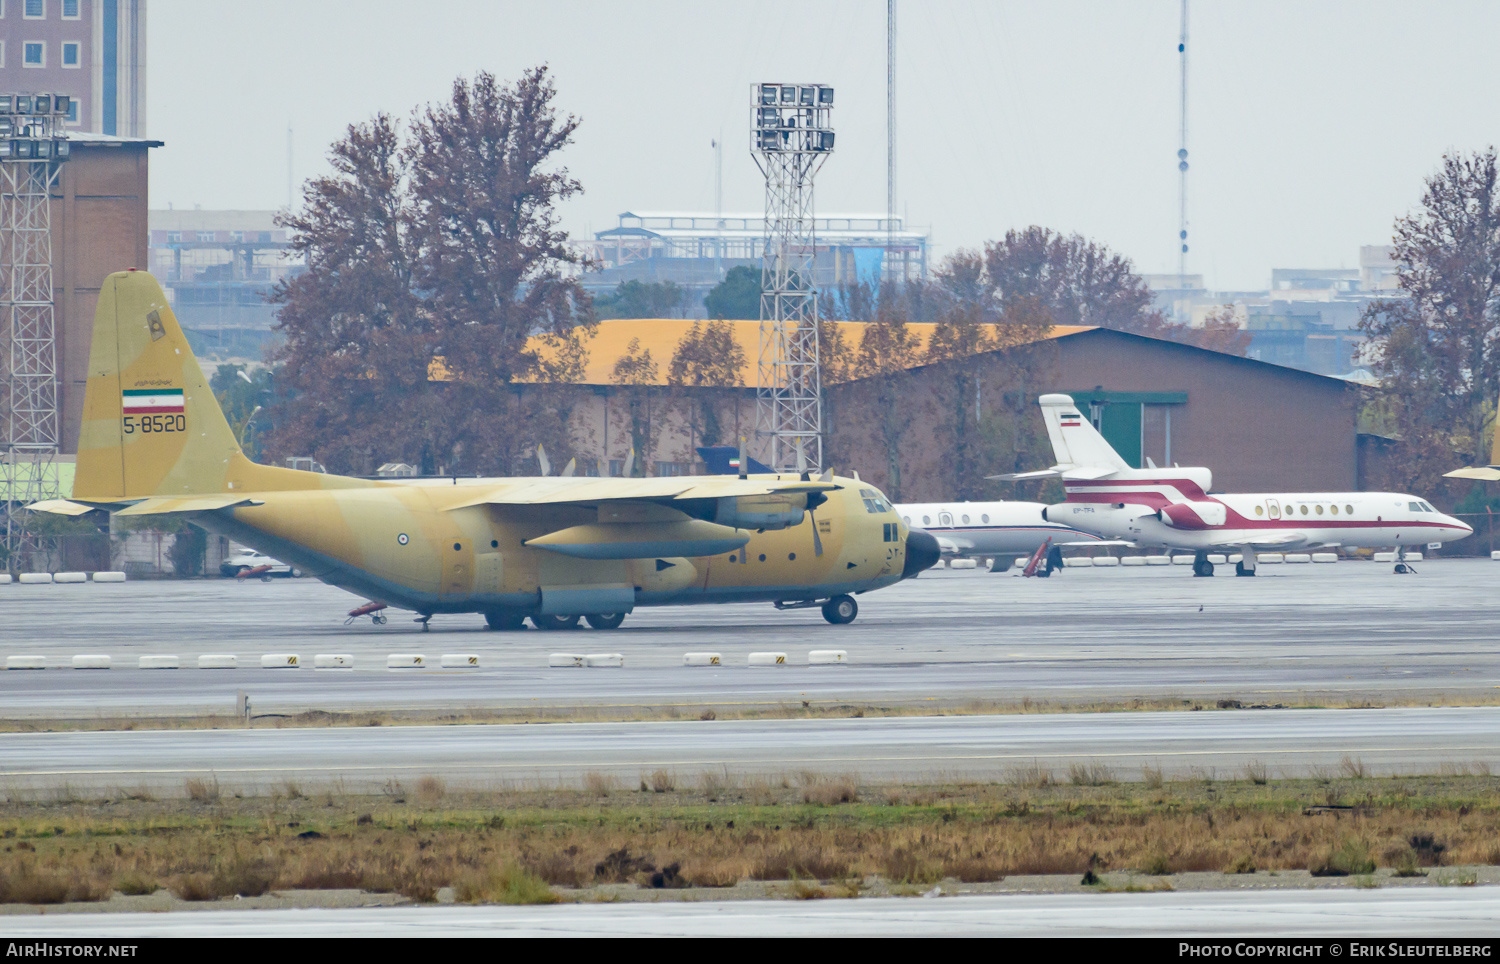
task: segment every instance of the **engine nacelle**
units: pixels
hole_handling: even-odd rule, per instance
[[[715,512],[710,521],[734,528],[756,530],[776,530],[797,526],[802,522],[809,500],[805,492],[780,495],[725,497],[716,500]]]
[[[1201,530],[1224,525],[1227,518],[1226,507],[1220,503],[1202,502],[1185,502],[1168,505],[1162,508],[1159,513],[1162,522],[1175,529],[1190,530]]]

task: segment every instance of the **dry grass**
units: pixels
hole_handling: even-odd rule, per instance
[[[1269,780],[1267,767],[1262,761],[1252,761],[1244,767],[1244,779],[1245,779],[1256,785],[1265,785]]]
[[[593,771],[589,771],[583,775],[581,783],[585,792],[592,796],[601,798],[608,797],[610,793],[618,789],[618,782],[613,775],[603,774]]]
[[[446,787],[442,780],[434,776],[429,775],[421,778],[418,783],[417,790],[417,798],[423,805],[430,806],[440,802],[446,795]]]
[[[640,784],[642,792],[665,793],[670,792],[676,789],[676,783],[675,774],[664,769],[659,769],[652,772],[649,776],[643,775]]]
[[[201,778],[190,778],[185,781],[185,792],[188,798],[197,803],[210,803],[217,802],[220,798],[220,788],[216,777],[211,777],[205,780]]]
[[[1147,790],[1138,785],[986,784],[884,788],[872,799],[855,776],[798,774],[795,790],[762,779],[736,789],[708,779],[699,788],[616,795],[604,806],[596,789],[445,790],[440,798],[398,790],[368,798],[305,788],[303,795],[221,799],[209,810],[193,799],[59,802],[51,792],[0,807],[0,901],[100,900],[112,890],[145,894],[160,886],[195,901],[294,889],[358,888],[432,901],[443,886],[457,887],[467,901],[546,899],[549,890],[621,882],[646,888],[727,887],[741,880],[796,881],[836,896],[873,877],[922,892],[945,880],[980,882],[1027,874],[1142,873],[1141,883],[1185,870],[1260,872],[1315,868],[1364,877],[1377,867],[1457,875],[1447,868],[1500,863],[1500,781],[1485,777],[1333,779],[1329,784],[1305,781],[1178,782]],[[1325,802],[1342,802],[1348,810],[1321,810]]]
[[[1100,762],[1096,760],[1085,762],[1074,762],[1069,765],[1069,782],[1076,786],[1104,786],[1115,782],[1115,777],[1112,770]]]
[[[1015,787],[1026,788],[1041,788],[1049,786],[1053,783],[1053,775],[1051,770],[1034,761],[1031,764],[1016,766],[1009,769],[1005,775],[1006,782]]]

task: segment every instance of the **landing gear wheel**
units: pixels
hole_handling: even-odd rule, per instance
[[[1213,564],[1205,560],[1199,561],[1195,560],[1193,564],[1193,574],[1197,577],[1212,577],[1215,573]]]
[[[389,619],[384,613],[376,613],[372,615],[372,623],[376,625],[385,625]]]
[[[524,628],[525,618],[523,614],[500,611],[484,613],[488,629],[498,631],[518,631]]]
[[[833,597],[822,605],[822,614],[830,624],[839,625],[851,623],[856,617],[858,613],[858,606],[854,598],[848,595],[839,595]]]
[[[537,629],[562,631],[576,629],[580,618],[578,615],[556,616],[532,615],[528,618]]]
[[[1255,576],[1257,572],[1253,569],[1247,569],[1242,562],[1236,562],[1236,576]]]
[[[1394,567],[1394,572],[1397,574],[1407,574],[1417,572],[1414,568],[1403,562],[1397,562]]]
[[[588,614],[584,618],[594,630],[611,630],[616,629],[622,624],[626,613],[612,613],[610,614]]]

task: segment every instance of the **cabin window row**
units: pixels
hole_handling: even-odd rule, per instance
[[[939,526],[950,526],[954,524],[952,515],[944,513],[939,516]],[[920,518],[922,526],[928,526],[932,525],[930,516],[924,515]],[[965,514],[960,517],[961,523],[967,525],[972,523],[969,515]],[[987,513],[979,516],[981,524],[987,524],[991,521]],[[909,526],[913,524],[911,517],[903,516],[903,521]]]
[[[1310,514],[1321,515],[1325,514],[1325,507],[1320,504],[1310,507],[1304,504],[1298,507],[1286,506],[1283,512],[1283,516],[1290,516],[1299,511],[1301,515],[1306,516]],[[1335,516],[1340,515],[1340,507],[1336,505],[1330,505],[1326,507],[1328,513]],[[1258,516],[1264,516],[1266,512],[1265,506],[1257,505],[1254,512]],[[1343,509],[1344,514],[1352,516],[1354,512],[1353,506],[1346,504]]]

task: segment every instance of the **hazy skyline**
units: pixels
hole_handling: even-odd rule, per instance
[[[560,157],[586,191],[561,209],[565,226],[579,239],[611,225],[623,210],[713,210],[715,138],[722,134],[724,210],[761,210],[764,186],[748,152],[749,86],[764,79],[835,84],[838,149],[818,178],[819,212],[882,212],[885,207],[885,4],[879,0],[772,0],[755,4],[553,2],[214,3],[150,0],[148,28],[149,135],[166,143],[151,156],[151,207],[277,208],[288,201],[287,127],[292,126],[295,185],[327,170],[326,150],[347,126],[383,110],[405,119],[416,106],[445,98],[455,77],[486,69],[507,83],[535,63],[551,65],[560,110],[582,118],[575,142]],[[1360,244],[1388,244],[1394,218],[1412,211],[1445,150],[1476,151],[1497,141],[1492,95],[1500,70],[1488,47],[1500,26],[1500,7],[1478,3],[1195,3],[1191,7],[1189,123],[1189,270],[1219,289],[1264,288],[1274,267],[1355,267]],[[1179,3],[900,2],[898,18],[898,200],[911,225],[930,228],[937,257],[1031,224],[1084,234],[1131,258],[1142,273],[1176,272]]]

